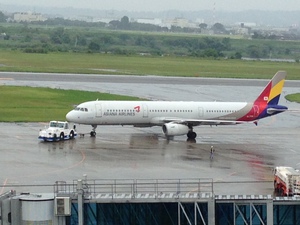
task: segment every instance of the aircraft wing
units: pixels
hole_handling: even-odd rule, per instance
[[[159,120],[163,123],[173,123],[184,124],[193,126],[206,125],[234,125],[238,124],[249,123],[248,121],[239,121],[221,120],[217,120],[193,119],[175,118],[162,118]]]

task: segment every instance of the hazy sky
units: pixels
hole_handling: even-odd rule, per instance
[[[7,4],[11,5],[14,4],[30,6],[47,6],[68,7],[72,6],[76,8],[84,8],[106,10],[117,10],[140,11],[161,11],[174,9],[179,10],[211,10],[215,9],[217,11],[223,10],[228,11],[239,11],[252,9],[271,10],[300,10],[300,0],[150,0],[102,0],[0,0],[0,10],[1,8],[1,4]]]

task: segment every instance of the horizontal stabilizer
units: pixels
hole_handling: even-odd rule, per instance
[[[268,108],[267,111],[268,114],[272,114],[276,112],[282,112],[286,111],[286,109],[282,109],[272,108]]]

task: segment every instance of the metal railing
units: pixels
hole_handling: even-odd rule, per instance
[[[205,193],[212,197],[214,195],[213,184],[213,180],[204,178],[205,179],[136,179],[132,180],[128,179],[83,179],[82,184],[85,197],[95,197],[99,195],[106,195],[112,198],[118,195],[127,195],[133,198],[138,196],[142,196],[149,195],[157,197],[165,195],[170,193],[178,197],[191,196],[200,196]],[[54,190],[55,194],[74,194],[78,192],[77,187],[78,180],[74,180],[72,184],[69,184],[65,182],[57,182],[54,186]]]

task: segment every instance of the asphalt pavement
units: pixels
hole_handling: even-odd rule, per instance
[[[86,174],[89,179],[170,179],[197,178],[212,178],[214,182],[214,190],[216,194],[273,194],[272,182],[273,178],[272,169],[276,166],[291,166],[300,169],[300,114],[296,112],[286,112],[279,115],[259,121],[258,126],[247,124],[232,126],[219,126],[215,127],[203,126],[194,128],[198,135],[196,143],[187,142],[185,136],[175,137],[172,141],[165,140],[160,127],[146,128],[135,128],[127,126],[98,126],[96,139],[87,135],[68,141],[52,143],[46,143],[38,140],[38,132],[47,124],[43,123],[0,123],[0,185],[0,194],[13,188],[19,191],[35,191],[52,192],[54,182],[59,181],[72,182]],[[204,79],[207,83],[196,78],[163,78],[152,76],[144,77],[126,77],[126,82],[118,76],[99,76],[103,79],[90,75],[91,80],[84,75],[23,74],[5,73],[0,73],[0,85],[23,85],[84,90],[92,90],[120,94],[139,96],[151,99],[169,100],[216,101],[251,101],[257,96],[268,81],[264,80],[256,80]],[[299,82],[287,82],[282,95],[299,92]],[[282,97],[280,103],[292,109],[300,109],[298,104],[287,102]],[[91,126],[77,125],[77,132],[82,133],[89,133]],[[214,146],[215,151],[212,160],[210,156],[210,145]],[[95,79],[100,79],[102,82],[95,82]]]

